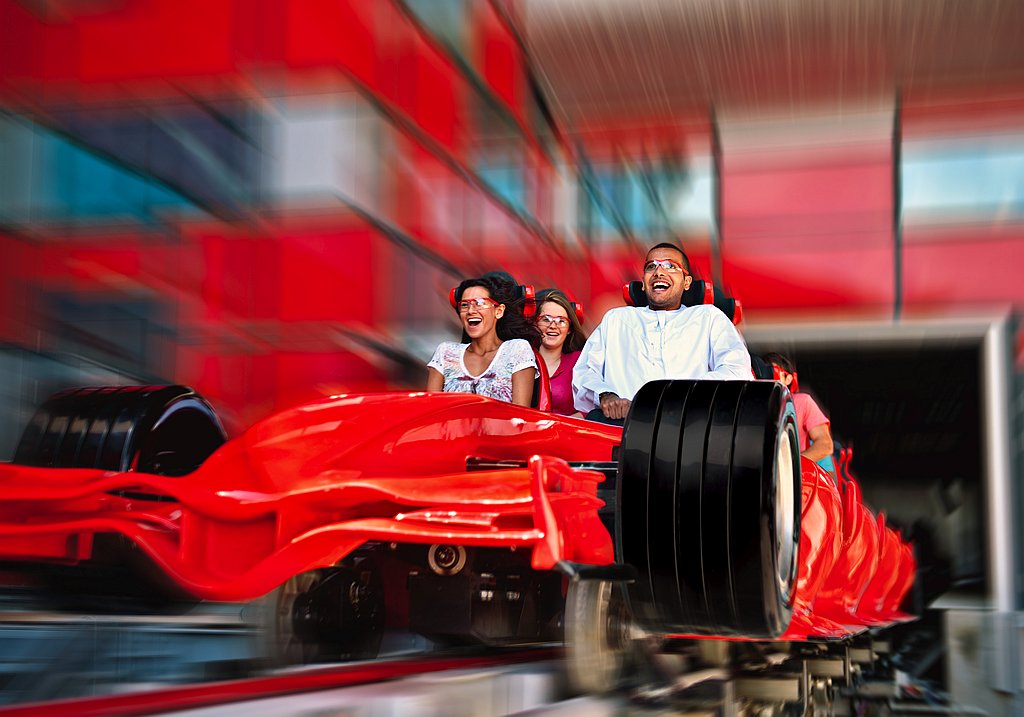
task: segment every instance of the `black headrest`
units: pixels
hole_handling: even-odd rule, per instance
[[[694,279],[687,290],[682,294],[682,305],[687,306],[693,306],[703,304],[713,304],[718,308],[735,324],[739,324],[742,319],[742,307],[740,301],[727,296],[709,281]],[[623,297],[626,304],[641,307],[649,305],[641,280],[634,280],[623,286]]]

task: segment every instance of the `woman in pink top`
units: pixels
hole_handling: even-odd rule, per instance
[[[551,411],[558,414],[583,417],[574,407],[572,385],[573,370],[587,337],[582,328],[575,306],[563,292],[557,289],[547,289],[538,293],[536,324],[541,334],[539,353],[546,365],[550,379]]]
[[[797,417],[801,454],[818,463],[827,470],[834,471],[834,463],[832,457],[834,448],[830,428],[830,422],[811,396],[799,391],[795,364],[787,357],[779,353],[771,352],[763,356],[763,360],[777,369],[778,380],[791,389]]]

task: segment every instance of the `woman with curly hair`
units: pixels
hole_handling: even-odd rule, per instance
[[[538,373],[533,348],[540,343],[539,331],[523,314],[523,300],[516,297],[514,280],[502,273],[493,272],[478,278],[463,280],[455,290],[455,303],[463,328],[463,342],[441,342],[428,363],[427,391],[437,391],[474,393],[528,407],[531,403],[534,381]]]
[[[552,413],[582,417],[582,413],[576,411],[573,401],[572,382],[573,369],[587,338],[576,312],[575,304],[559,289],[545,289],[537,294],[537,316],[535,322],[541,334],[539,353],[545,362],[550,381]]]

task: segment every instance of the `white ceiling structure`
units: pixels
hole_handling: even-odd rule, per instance
[[[534,69],[557,121],[569,130],[584,130],[589,124],[616,125],[705,114],[713,107],[717,115],[744,119],[815,112],[870,112],[894,105],[897,95],[925,103],[949,97],[1008,92],[1024,96],[1024,0],[512,0],[511,9]]]

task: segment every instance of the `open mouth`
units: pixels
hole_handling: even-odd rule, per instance
[[[474,317],[475,318],[469,318],[466,320],[467,326],[472,327],[479,326],[482,322],[482,318],[478,318]]]
[[[653,291],[657,292],[660,291],[666,291],[670,288],[670,284],[666,281],[660,280],[655,280],[651,286]]]

